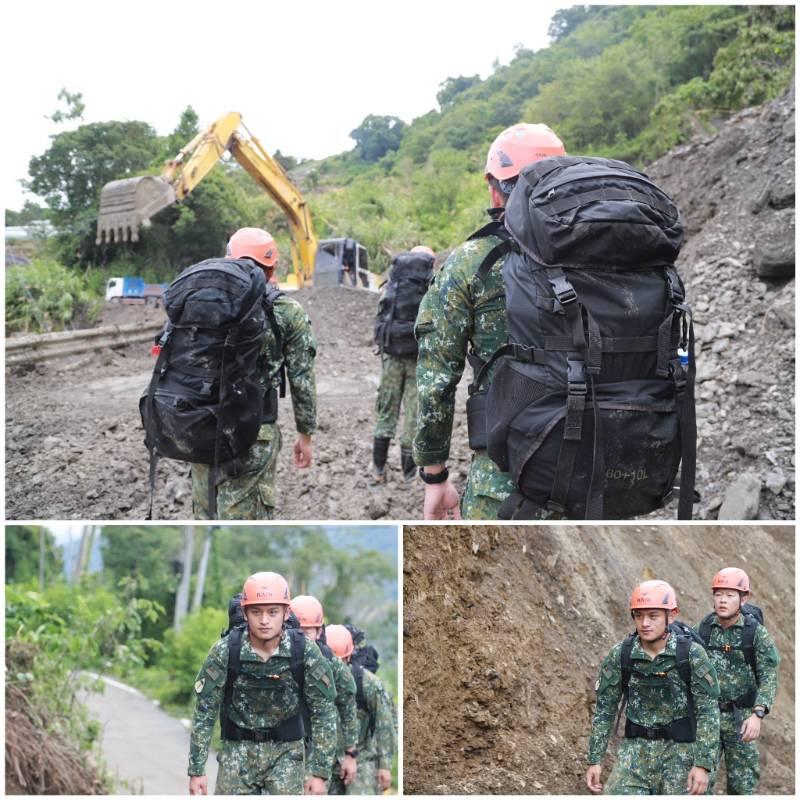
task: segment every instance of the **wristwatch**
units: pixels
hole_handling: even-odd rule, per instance
[[[440,473],[430,474],[425,472],[424,467],[420,466],[419,471],[420,478],[427,484],[438,484],[447,481],[449,474],[448,468],[446,466]]]
[[[345,755],[351,756],[353,758],[357,758],[358,754],[358,750],[355,748],[350,748],[352,749],[345,750]]]
[[[763,719],[766,715],[766,711],[763,707],[759,706],[754,708],[754,712],[753,712],[759,719]]]

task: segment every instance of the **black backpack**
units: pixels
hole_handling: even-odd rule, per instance
[[[705,647],[704,641],[691,627],[680,621],[676,621],[670,624],[669,629],[676,637],[676,667],[688,701],[689,716],[677,719],[664,729],[656,729],[638,725],[626,718],[625,733],[626,738],[667,738],[680,742],[694,742],[696,735],[696,721],[693,698],[691,691],[691,674],[690,649],[693,642]],[[628,702],[630,676],[635,672],[631,655],[634,642],[637,636],[635,632],[630,634],[623,640],[620,655],[622,697],[618,719]]]
[[[221,735],[222,739],[256,741],[293,741],[310,738],[310,715],[304,695],[305,661],[305,635],[298,629],[287,625],[286,629],[289,634],[291,650],[290,669],[299,691],[300,713],[284,721],[279,725],[273,728],[262,730],[245,729],[233,722],[230,716],[230,710],[233,697],[234,683],[241,671],[241,649],[243,636],[247,626],[246,619],[241,604],[241,593],[230,599],[228,611],[229,627],[221,635],[228,638],[228,664],[220,715]]]
[[[505,208],[504,222],[494,220],[471,237],[499,236],[501,243],[493,248],[476,272],[481,280],[502,256],[509,339],[481,368],[470,394],[485,392],[486,444],[490,458],[513,479],[516,489],[501,507],[500,518],[532,518],[545,509],[565,518],[620,519],[649,513],[667,502],[681,461],[679,518],[691,519],[694,490],[696,431],[694,411],[694,337],[684,287],[674,265],[684,237],[680,214],[668,196],[642,173],[619,161],[597,158],[553,157],[524,167]],[[483,389],[490,367],[499,360],[489,389]],[[682,365],[677,348],[689,351],[688,367]]]
[[[392,261],[386,291],[380,302],[374,325],[374,339],[379,350],[388,354],[401,357],[415,357],[418,352],[418,347],[414,334],[414,327],[420,303],[426,293],[433,274],[434,258],[428,254],[407,252],[397,255]]]
[[[751,603],[745,603],[741,609],[744,621],[741,645],[729,649],[740,649],[745,661],[751,669],[757,682],[757,666],[754,643],[758,626],[764,624],[764,614],[760,607]],[[715,613],[711,611],[701,622],[699,626],[699,635],[706,650],[717,650],[728,653],[729,648],[709,644],[712,624],[715,618]],[[756,700],[757,687],[732,701],[734,705],[741,708],[751,707]]]
[[[365,667],[351,660],[350,666],[356,685],[356,705],[366,713],[368,717],[368,735],[373,737],[376,725],[376,712],[368,708],[365,697],[363,685],[364,681],[364,671]]]
[[[351,624],[345,624],[346,629],[350,632],[354,647],[351,657],[351,664],[355,664],[367,669],[374,674],[379,670],[379,654],[377,650],[374,646],[365,644],[366,632]]]
[[[169,320],[158,340],[159,354],[148,389],[140,400],[140,411],[150,457],[151,512],[156,461],[159,456],[209,465],[209,517],[216,518],[216,488],[219,466],[225,464],[226,475],[233,478],[238,472],[236,459],[245,454],[256,441],[262,423],[274,421],[277,415],[277,392],[267,389],[260,356],[267,324],[271,326],[281,351],[282,336],[272,309],[281,292],[266,280],[263,271],[248,259],[209,259],[184,270],[164,292],[164,307]],[[285,382],[281,373],[281,394]]]

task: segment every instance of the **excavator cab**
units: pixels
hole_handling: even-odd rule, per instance
[[[354,239],[346,238],[333,238],[319,241],[315,262],[313,283],[314,287],[333,286],[373,289],[374,278],[368,270],[368,254],[366,248]]]

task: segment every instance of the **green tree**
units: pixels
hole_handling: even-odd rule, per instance
[[[40,562],[40,535],[44,532],[44,573],[47,581],[60,581],[63,577],[63,555],[51,532],[38,526],[8,526],[5,531],[5,580],[7,584],[34,581],[38,579]]]
[[[358,154],[361,159],[369,163],[376,162],[388,152],[397,149],[400,145],[406,124],[397,117],[368,115],[357,128],[350,132],[349,136],[356,141]]]
[[[479,83],[481,79],[477,73],[471,76],[459,76],[455,78],[449,77],[439,85],[439,90],[436,96],[440,110],[452,105],[456,97],[466,90]]]
[[[28,200],[26,200],[21,211],[16,211],[9,209],[5,209],[5,223],[6,227],[15,226],[24,226],[34,221],[47,220],[49,211],[46,207]]]
[[[58,100],[63,101],[66,107],[65,110],[58,109],[51,115],[47,118],[55,123],[59,123],[78,119],[82,120],[85,109],[82,93],[70,93],[66,88],[62,88],[58,95]]]

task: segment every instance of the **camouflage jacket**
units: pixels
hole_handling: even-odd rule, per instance
[[[269,385],[278,389],[280,383],[280,366],[285,363],[294,412],[295,422],[298,433],[313,435],[316,428],[316,393],[314,367],[317,345],[308,316],[297,301],[284,295],[278,298],[274,306],[274,314],[283,338],[282,353],[278,353],[273,328],[268,324],[262,351],[265,371]]]
[[[359,752],[358,759],[368,760],[373,759],[377,761],[378,769],[391,769],[396,743],[396,723],[394,713],[394,704],[379,678],[367,669],[363,669],[363,690],[366,709],[358,708],[359,735],[357,748]],[[369,732],[370,716],[375,717],[375,726],[373,736]]]
[[[291,648],[289,635],[284,631],[277,651],[265,662],[251,647],[248,633],[243,636],[241,650],[241,672],[236,679],[231,707],[231,719],[239,726],[251,729],[271,728],[300,713],[300,691],[291,673]],[[310,713],[312,728],[311,754],[305,772],[328,780],[335,755],[336,741],[336,690],[329,664],[314,643],[305,641],[304,695]],[[192,727],[188,775],[204,775],[212,733],[221,708],[227,675],[228,653],[228,638],[224,637],[214,644],[197,676],[195,684],[196,704]]]
[[[664,651],[651,660],[642,648],[638,636],[634,641],[631,656],[635,672],[630,677],[626,716],[634,723],[649,727],[661,727],[690,714],[686,691],[676,667],[676,636],[669,635]],[[710,771],[715,764],[720,722],[718,703],[719,685],[714,667],[700,644],[692,643],[689,656],[692,675],[690,688],[697,725],[696,739],[693,746],[694,764]],[[602,663],[596,687],[597,697],[589,744],[588,763],[599,764],[605,753],[614,724],[622,694],[621,643],[614,646]],[[651,680],[641,676],[637,672],[655,676]]]
[[[708,644],[713,648],[729,645],[734,647],[727,652],[716,649],[709,649],[708,654],[717,671],[720,687],[720,699],[724,701],[736,699],[754,688],[758,689],[754,705],[760,705],[768,709],[773,705],[777,689],[777,670],[780,658],[772,638],[763,624],[757,627],[754,640],[754,652],[756,663],[756,674],[747,663],[741,649],[732,649],[741,647],[744,622],[741,614],[736,622],[726,630],[720,625],[716,616],[712,621]],[[699,622],[695,629],[699,631]]]
[[[343,757],[345,749],[356,747],[359,735],[359,724],[356,703],[356,684],[348,665],[335,655],[330,662],[337,691],[336,704],[338,712],[337,729],[337,757]]]
[[[449,456],[455,406],[455,393],[463,372],[467,352],[471,343],[478,358],[485,361],[507,341],[505,289],[502,273],[503,258],[496,262],[483,282],[476,274],[476,270],[490,250],[501,241],[496,237],[491,236],[462,244],[452,252],[435,277],[420,306],[415,331],[419,346],[417,366],[418,418],[414,447],[414,460],[421,466],[445,462]],[[488,495],[494,491],[507,494],[513,490],[513,484],[509,476],[488,461],[485,479]]]

